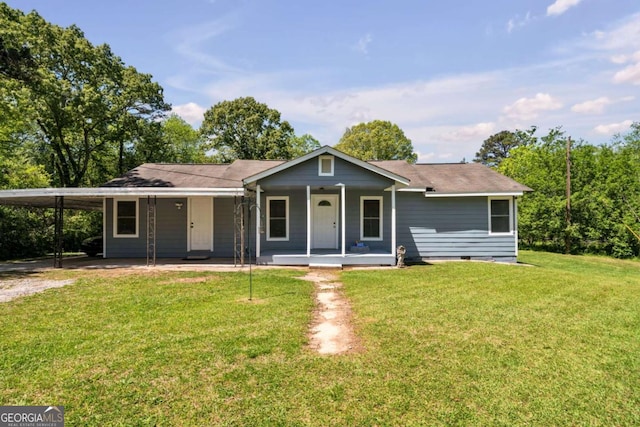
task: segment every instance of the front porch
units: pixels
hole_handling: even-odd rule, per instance
[[[314,249],[308,254],[304,250],[297,251],[293,250],[279,251],[264,251],[256,258],[256,264],[263,265],[303,265],[313,267],[331,267],[340,268],[344,266],[365,265],[388,265],[392,266],[396,264],[396,255],[382,250],[373,250],[367,253],[357,253],[347,252],[343,254],[338,250],[320,250]]]

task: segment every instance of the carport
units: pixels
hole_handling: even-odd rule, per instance
[[[148,187],[100,187],[98,188],[48,188],[32,189],[0,190],[0,205],[27,207],[50,208],[54,209],[54,257],[53,264],[55,268],[62,268],[63,238],[64,232],[63,228],[64,210],[69,209],[102,211],[104,217],[106,199],[117,197],[134,197],[147,199],[147,255],[146,259],[147,265],[156,265],[156,214],[157,198],[167,197],[212,196],[235,196],[234,191],[215,190],[203,188]]]

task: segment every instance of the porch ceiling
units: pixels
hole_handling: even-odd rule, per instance
[[[50,188],[34,189],[0,190],[0,205],[24,206],[50,208],[55,207],[56,197],[64,197],[64,207],[68,209],[101,210],[104,198],[123,197],[136,197],[181,198],[202,196],[209,197],[230,197],[243,195],[245,191],[241,188],[157,188],[153,187],[127,188]]]

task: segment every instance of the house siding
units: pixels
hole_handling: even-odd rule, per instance
[[[226,258],[230,258],[234,256],[234,235],[235,231],[234,218],[234,214],[235,206],[233,198],[215,198],[213,202],[214,204],[214,250],[211,256]]]
[[[156,256],[167,258],[176,257],[181,258],[188,255],[188,230],[187,226],[188,216],[188,207],[187,198],[158,198],[156,214],[157,223],[156,232]],[[134,238],[114,238],[113,233],[114,222],[113,213],[113,207],[114,199],[108,198],[106,202],[105,228],[106,234],[107,258],[125,258],[146,257],[147,239],[147,198],[139,198],[138,237]],[[213,223],[214,251],[209,253],[210,256],[221,257],[234,257],[234,198],[212,198],[213,208]],[[178,210],[175,205],[176,202],[181,202],[184,206]],[[205,254],[207,251],[198,251],[198,254]]]
[[[186,198],[172,198],[170,199],[157,199],[156,218],[157,222],[156,233],[156,257],[182,257],[186,255],[187,241],[186,237],[187,203]],[[138,238],[116,238],[113,234],[114,223],[113,210],[114,199],[106,198],[106,237],[107,258],[125,258],[146,257],[147,241],[147,198],[139,198]],[[182,202],[184,207],[179,210],[175,207],[175,202]]]
[[[334,176],[319,176],[318,162],[318,158],[315,157],[311,159],[260,180],[258,184],[265,188],[274,187],[296,187],[309,185],[317,187],[322,186],[329,187],[334,186],[339,183],[344,183],[350,186],[362,188],[387,188],[393,184],[392,180],[336,157],[334,159]]]
[[[397,245],[404,245],[407,250],[406,258],[458,258],[463,257],[505,259],[516,259],[516,234],[488,234],[488,205],[487,197],[443,198],[425,198],[422,193],[397,193]]]
[[[307,245],[307,214],[306,189],[302,190],[274,190],[261,192],[261,204],[262,208],[261,219],[265,232],[261,234],[261,251],[281,251],[285,250],[300,251],[306,251]],[[391,250],[391,196],[390,191],[354,189],[347,185],[345,192],[346,204],[345,214],[346,230],[345,236],[346,244],[346,252],[357,241],[361,240],[360,231],[360,196],[383,196],[383,240],[363,242],[373,250]],[[266,203],[267,197],[282,197],[289,196],[289,239],[285,241],[269,241],[266,237],[266,231],[267,207]],[[340,192],[325,192],[312,191],[311,194],[334,194],[340,197]],[[341,231],[340,209],[336,226]],[[338,248],[340,248],[341,235],[338,235]]]

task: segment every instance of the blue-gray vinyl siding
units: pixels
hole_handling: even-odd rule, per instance
[[[186,241],[187,200],[182,198],[170,199],[157,199],[157,219],[156,256],[161,257],[182,257],[186,255],[187,239]],[[114,212],[113,207],[114,199],[106,199],[105,224],[106,254],[107,258],[125,258],[146,257],[147,239],[147,198],[139,198],[138,237],[133,238],[127,237],[114,237]],[[175,207],[175,202],[182,202],[184,207],[179,210]]]
[[[325,186],[327,190],[339,183],[343,183],[350,187],[383,189],[393,185],[393,180],[368,170],[362,168],[339,158],[334,158],[334,176],[319,176],[318,157],[306,161],[263,179],[258,182],[264,189],[274,187],[291,188],[309,185],[313,187]]]
[[[188,204],[186,198],[157,198],[156,257],[184,257],[188,255],[188,230],[187,226],[188,216]],[[105,224],[106,254],[107,258],[127,258],[146,257],[147,241],[147,198],[139,198],[138,237],[134,238],[122,238],[114,237],[113,199],[106,199]],[[208,254],[215,257],[233,257],[234,251],[234,198],[212,198],[213,208],[213,223],[214,251]],[[182,203],[182,209],[177,209],[176,202]],[[203,254],[201,250],[197,254]]]
[[[427,198],[421,193],[397,193],[397,244],[406,246],[408,258],[458,258],[462,257],[481,258],[512,258],[516,256],[516,234],[490,234],[488,230],[488,197]]]
[[[407,258],[516,258],[516,234],[489,234],[488,204],[487,197],[425,198],[423,193],[396,192],[397,228],[397,244],[407,247]],[[306,188],[293,189],[273,188],[261,193],[260,225],[266,231],[260,235],[262,252],[305,252],[307,245],[307,217]],[[158,257],[184,257],[188,255],[188,204],[186,198],[158,198],[157,203],[157,236],[156,253]],[[380,189],[368,189],[354,188],[346,184],[346,251],[361,238],[360,231],[361,222],[360,201],[362,196],[383,196],[383,239],[379,241],[364,241],[373,251],[391,252],[391,192]],[[106,256],[110,258],[146,257],[146,197],[139,200],[138,238],[113,238],[113,199],[107,199],[105,212]],[[215,250],[208,255],[223,258],[234,257],[234,215],[235,207],[233,198],[212,198],[214,220],[213,233]],[[289,196],[289,239],[285,241],[266,241],[267,196]],[[256,217],[257,207],[252,210],[251,229],[247,236],[246,246],[254,247]],[[341,194],[333,189],[322,192],[318,189],[312,190],[311,194]],[[339,213],[336,227],[341,230],[341,219]],[[177,209],[176,202],[182,202],[182,209]],[[340,251],[341,235],[338,236],[338,247]]]
[[[261,234],[261,251],[283,251],[287,250],[300,251],[306,251],[307,245],[307,208],[306,189],[298,190],[275,190],[261,192],[261,224],[265,232]],[[345,190],[346,206],[346,231],[345,236],[347,252],[352,245],[361,240],[360,231],[360,196],[383,196],[383,240],[363,242],[373,250],[386,250],[391,252],[391,195],[390,191],[354,189],[347,185]],[[267,197],[282,197],[289,196],[289,239],[285,241],[267,241],[267,222],[268,214]],[[334,194],[340,196],[339,191],[326,191],[322,192],[315,190],[310,194]],[[339,208],[337,227],[341,231],[341,221]],[[338,242],[338,250],[340,249],[341,237],[339,233]]]

